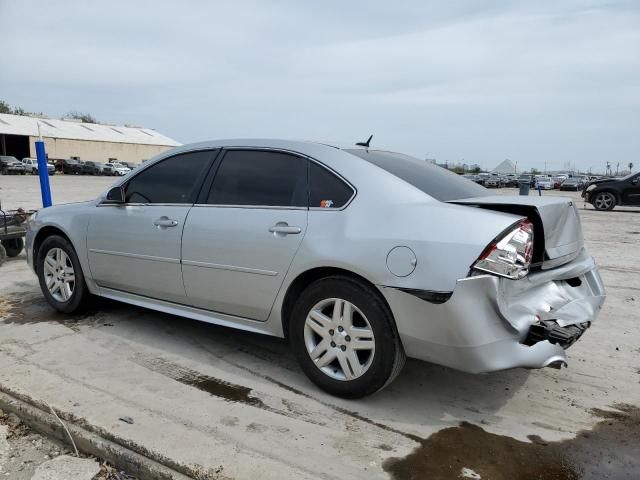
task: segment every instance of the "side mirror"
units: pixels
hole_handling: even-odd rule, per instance
[[[124,188],[120,185],[109,190],[105,199],[102,203],[105,204],[125,204],[125,195]]]

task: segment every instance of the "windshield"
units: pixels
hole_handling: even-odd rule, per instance
[[[439,201],[447,201],[490,195],[486,189],[472,181],[431,163],[406,155],[393,152],[364,150],[358,149],[349,149],[345,151],[361,158],[379,167],[410,184]]]
[[[636,173],[631,173],[627,175],[620,179],[621,180],[627,180],[632,178],[638,175],[640,175],[638,172],[634,172]]]

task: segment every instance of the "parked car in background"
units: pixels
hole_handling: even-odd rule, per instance
[[[473,174],[464,174],[463,177],[464,178],[473,182],[475,182],[476,176]]]
[[[22,161],[26,173],[38,174],[38,160],[34,158],[24,158]],[[47,162],[47,167],[48,175],[54,175],[56,171],[54,164]]]
[[[536,182],[535,187],[537,189],[546,190],[550,190],[554,189],[554,182],[552,178],[544,176],[540,176],[536,178]]]
[[[24,175],[26,171],[24,165],[16,157],[12,156],[0,156],[0,173],[4,175]]]
[[[105,165],[99,162],[89,161],[85,161],[81,167],[80,173],[84,175],[104,175],[104,169]]]
[[[495,176],[494,175],[487,177],[483,185],[487,188],[501,188],[503,185],[502,180],[499,176]]]
[[[56,162],[56,169],[60,172],[67,174],[80,174],[81,170],[81,165],[78,160],[70,159],[61,159]]]
[[[503,177],[503,182],[504,186],[509,187],[518,187],[518,179],[517,175],[516,175],[510,174],[512,175],[507,175]]]
[[[138,164],[131,162],[120,161],[119,163],[123,166],[128,168],[131,170],[133,170],[139,167],[140,164]]]
[[[124,176],[132,170],[130,168],[123,165],[117,162],[109,162],[105,163],[104,172],[106,175],[119,176]]]
[[[626,206],[624,205],[635,206],[640,205],[640,173],[634,173],[620,179],[609,178],[591,181],[582,192],[582,196],[586,201],[590,203],[598,210],[611,210],[617,205]]]
[[[355,148],[341,149],[313,142],[239,139],[180,146],[156,157],[121,179],[95,200],[40,209],[30,220],[26,239],[27,260],[36,272],[45,299],[57,310],[70,315],[91,300],[92,294],[203,321],[287,338],[303,370],[314,383],[332,394],[351,398],[369,395],[389,384],[402,368],[406,356],[476,373],[520,367],[535,368],[565,364],[566,350],[592,325],[606,297],[594,259],[585,251],[576,201],[565,197],[496,195],[445,169],[400,153]]]
[[[528,182],[531,188],[535,185],[535,180],[533,176],[528,174],[521,174],[518,178],[518,185],[523,182]]]
[[[584,186],[584,178],[580,176],[568,177],[561,185],[560,188],[561,191],[577,191],[581,190]]]

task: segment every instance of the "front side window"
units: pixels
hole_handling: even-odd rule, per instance
[[[213,153],[212,151],[200,151],[181,154],[165,159],[142,171],[129,181],[125,188],[127,203],[193,203],[197,194],[197,188],[200,184]]]
[[[260,206],[307,207],[307,160],[297,156],[285,153],[266,151],[244,150],[229,150],[225,155],[214,179],[207,203],[217,205],[243,205]]]

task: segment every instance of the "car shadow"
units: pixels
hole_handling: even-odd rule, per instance
[[[524,386],[530,374],[530,370],[520,369],[477,375],[462,372],[409,358],[400,376],[385,389],[367,398],[355,400],[345,400],[330,396],[313,385],[302,372],[286,340],[201,322],[102,299],[98,299],[92,312],[75,320],[77,332],[91,334],[91,329],[82,330],[82,324],[108,329],[109,345],[114,345],[113,337],[119,337],[123,343],[136,344],[143,350],[157,350],[160,356],[169,356],[179,364],[202,364],[216,366],[220,372],[228,371],[241,374],[246,382],[241,386],[259,390],[265,381],[299,395],[301,403],[315,401],[343,412],[357,412],[357,419],[367,419],[373,423],[387,423],[413,425],[449,424],[452,418],[479,423],[490,423],[499,419],[498,411]],[[229,379],[220,378],[224,383]]]
[[[211,366],[215,367],[220,378],[210,380],[227,384],[239,375],[244,379],[240,388],[255,390],[258,395],[266,382],[282,389],[282,395],[299,395],[299,404],[304,405],[314,402],[379,426],[388,424],[413,426],[428,425],[448,425],[453,420],[464,420],[476,423],[492,423],[500,418],[498,412],[525,384],[530,374],[529,370],[517,369],[487,374],[474,375],[416,360],[409,359],[403,371],[395,381],[383,390],[369,397],[356,400],[346,400],[330,396],[313,385],[302,372],[286,340],[215,325],[141,308],[97,297],[83,314],[66,315],[55,312],[47,303],[35,286],[19,298],[4,298],[3,322],[21,325],[55,322],[63,325],[120,355],[140,356],[140,352],[152,352],[161,362],[174,362],[178,367],[198,365],[204,370]],[[191,374],[204,376],[208,373],[193,370]]]

